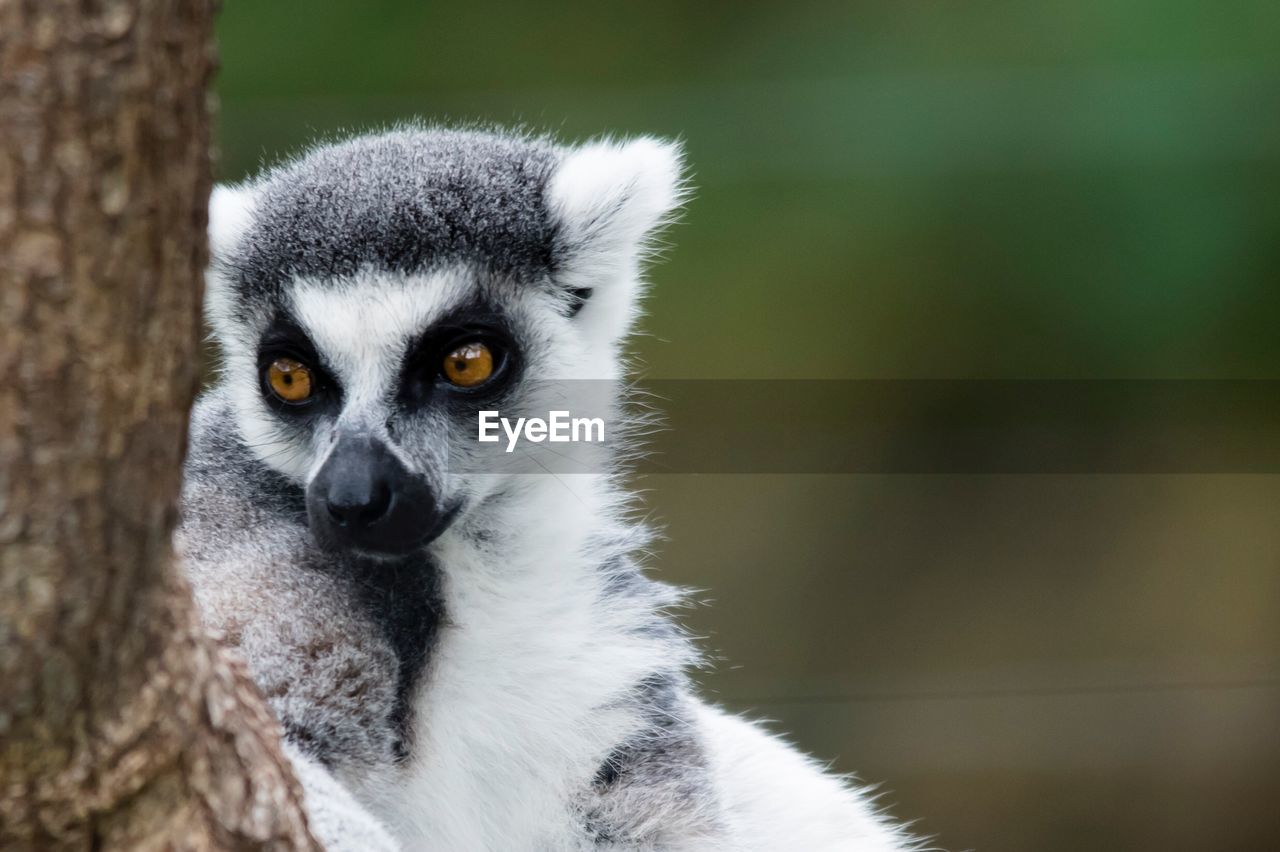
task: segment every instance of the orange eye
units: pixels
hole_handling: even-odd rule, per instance
[[[483,342],[474,341],[458,346],[445,356],[442,366],[443,375],[453,385],[464,388],[474,388],[486,382],[493,374],[495,366],[493,353]]]
[[[277,359],[268,367],[267,376],[271,388],[275,395],[284,401],[291,403],[300,403],[310,398],[313,392],[312,371],[297,360],[282,357]]]

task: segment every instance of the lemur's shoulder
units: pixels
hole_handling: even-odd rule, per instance
[[[612,844],[624,848],[722,850],[728,833],[712,778],[706,745],[697,728],[695,704],[685,674],[670,671],[645,680],[631,695],[647,724],[610,754],[579,801],[585,833],[598,845]]]
[[[597,848],[762,852],[793,848],[816,852],[862,852],[920,849],[919,842],[879,813],[874,806],[874,797],[848,779],[831,773],[758,724],[727,713],[696,698],[683,674],[654,678],[635,694],[643,704],[651,724],[612,754],[581,801],[584,833]]]

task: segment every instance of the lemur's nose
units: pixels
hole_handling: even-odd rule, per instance
[[[327,512],[334,523],[342,527],[366,525],[374,523],[386,515],[391,503],[392,496],[390,488],[384,480],[369,477],[361,480],[332,483],[325,499]]]
[[[440,514],[434,494],[424,478],[411,472],[382,440],[368,434],[348,434],[339,436],[326,460],[309,485],[307,491],[307,504],[310,526],[318,541],[328,548],[350,549],[366,553],[387,554],[406,553],[421,545],[429,534],[437,530]]]
[[[404,476],[403,468],[382,443],[364,435],[344,436],[337,442],[315,481],[316,494],[331,522],[352,532],[378,522],[387,514],[393,499],[393,490]]]

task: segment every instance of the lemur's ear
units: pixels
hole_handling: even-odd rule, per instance
[[[238,186],[219,185],[214,188],[210,200],[208,214],[208,233],[211,263],[205,278],[206,284],[204,301],[206,318],[220,335],[229,334],[234,325],[234,311],[230,294],[219,266],[234,250],[251,222],[256,196],[255,190],[250,185]]]
[[[250,224],[256,195],[251,186],[218,185],[213,189],[209,205],[208,235],[211,255],[216,261],[231,252]]]
[[[680,205],[686,192],[682,179],[682,157],[678,143],[643,137],[628,142],[598,141],[566,152],[549,181],[548,201],[557,229],[557,282],[567,291],[569,311],[577,313],[584,328],[594,331],[605,341],[615,341],[627,332],[636,313],[641,287],[640,266],[652,248],[653,237]]]

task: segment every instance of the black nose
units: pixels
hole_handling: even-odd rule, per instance
[[[319,543],[328,548],[342,548],[389,555],[407,553],[423,543],[435,530],[440,516],[433,493],[423,477],[415,475],[405,467],[384,443],[366,435],[345,435],[338,439],[325,462],[307,488],[307,503],[310,526]]]
[[[369,476],[335,481],[331,483],[328,493],[325,498],[327,511],[332,521],[340,527],[355,527],[373,524],[385,516],[390,508],[392,495],[390,487],[385,480]]]
[[[391,508],[394,490],[399,487],[407,473],[385,446],[367,436],[359,435],[339,439],[312,484],[315,500],[320,503],[330,522],[353,533],[382,520]]]

